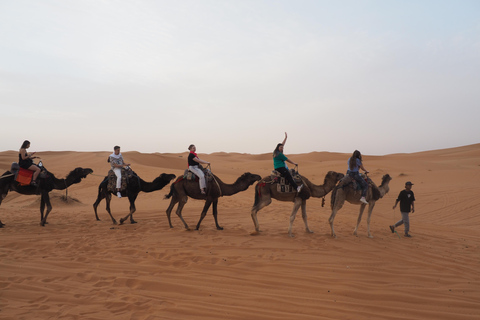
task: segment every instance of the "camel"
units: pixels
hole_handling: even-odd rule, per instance
[[[63,179],[57,179],[53,174],[43,167],[42,168],[42,173],[39,177],[38,182],[38,186],[34,186],[30,185],[22,186],[15,180],[15,176],[9,171],[5,172],[0,180],[0,204],[10,190],[25,195],[41,195],[40,208],[41,217],[40,226],[47,224],[47,218],[52,208],[50,200],[49,193],[52,189],[59,190],[63,190],[74,184],[78,183],[89,174],[93,172],[93,170],[89,168],[84,168],[78,167],[73,170]],[[0,221],[0,228],[6,225]],[[45,205],[47,209],[44,216]],[[44,178],[40,177],[43,175],[45,176]]]
[[[293,192],[291,193],[283,193],[277,191],[277,183],[273,182],[270,176],[264,178],[255,186],[255,201],[251,211],[251,215],[255,226],[256,233],[260,232],[257,216],[258,211],[267,206],[272,202],[272,198],[281,201],[290,201],[295,203],[290,218],[290,223],[288,233],[290,237],[295,237],[292,233],[292,226],[299,208],[302,207],[302,217],[305,224],[306,231],[309,233],[313,233],[308,226],[306,208],[306,201],[309,194],[313,197],[319,198],[323,197],[330,192],[344,175],[330,170],[325,176],[323,185],[316,185],[312,183],[305,177],[301,176],[304,185],[302,191],[298,194]],[[304,194],[307,196],[302,196]]]
[[[213,175],[213,180],[208,182],[207,183],[207,194],[201,194],[198,182],[184,179],[183,176],[178,178],[171,186],[170,193],[164,197],[167,199],[172,198],[169,206],[166,211],[167,216],[170,228],[174,228],[171,222],[171,214],[172,210],[177,203],[179,203],[176,212],[187,230],[190,230],[182,215],[182,210],[188,199],[188,197],[199,200],[204,200],[206,201],[196,228],[198,231],[202,221],[205,217],[210,205],[213,204],[213,214],[217,230],[224,230],[218,223],[217,216],[218,213],[217,208],[219,197],[233,195],[239,192],[247,190],[250,185],[251,185],[262,178],[258,175],[247,172],[242,175],[232,184],[224,184],[217,176]]]
[[[336,233],[335,235],[333,224],[336,214],[342,207],[345,201],[355,204],[360,205],[360,209],[356,227],[353,234],[357,236],[358,229],[366,204],[360,203],[361,194],[361,190],[354,190],[351,184],[341,187],[340,184],[332,191],[331,204],[332,212],[329,221],[332,237],[336,238]],[[377,188],[374,184],[373,188],[369,182],[369,187],[367,192],[366,199],[368,202],[369,210],[368,208],[367,229],[368,237],[373,239],[373,237],[370,231],[370,225],[371,215],[376,202],[378,200],[384,197],[389,191],[389,182],[393,179],[386,173],[382,178],[381,185]]]
[[[133,224],[137,222],[133,219],[133,214],[136,210],[135,201],[140,191],[147,193],[160,190],[171,182],[176,176],[173,174],[162,173],[159,177],[155,178],[152,182],[146,182],[135,174],[133,178],[129,179],[127,183],[127,188],[121,192],[122,196],[127,196],[130,203],[130,213],[125,217],[120,220],[120,225],[130,217],[130,222]],[[113,192],[107,190],[108,176],[100,183],[99,187],[97,199],[93,205],[94,210],[97,221],[100,221],[97,212],[97,208],[102,199],[106,198],[106,209],[112,220],[113,224],[117,224],[117,222],[111,213],[110,207],[110,203]]]

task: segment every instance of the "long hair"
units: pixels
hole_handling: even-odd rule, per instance
[[[30,142],[27,140],[25,140],[22,144],[21,149],[23,149],[27,148],[28,145],[30,145]]]
[[[356,159],[358,158],[361,162],[362,160],[362,156],[360,152],[361,151],[355,150],[350,158],[349,165],[349,169],[351,169],[355,168],[356,164]]]
[[[275,157],[280,153],[279,149],[281,145],[282,147],[283,145],[282,143],[278,143],[274,151],[273,152],[273,157]]]

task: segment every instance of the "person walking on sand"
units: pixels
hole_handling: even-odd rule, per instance
[[[299,165],[292,161],[285,156],[283,152],[284,148],[287,138],[287,134],[285,131],[285,137],[282,143],[278,143],[273,153],[273,157],[274,169],[280,173],[282,177],[286,178],[292,187],[297,190],[297,194],[302,190],[303,184],[299,186],[297,185],[289,171],[287,166],[285,162],[288,162],[296,166]]]
[[[112,153],[109,157],[109,161],[111,165],[111,167],[115,174],[117,178],[116,187],[118,199],[122,197],[120,192],[121,188],[121,169],[125,167],[130,166],[130,164],[125,164],[122,154],[120,152],[120,147],[115,145],[114,149],[114,153]]]
[[[368,188],[368,183],[360,176],[359,169],[362,169],[366,174],[370,172],[364,168],[360,151],[355,150],[352,155],[348,160],[348,167],[347,174],[356,181],[360,184],[362,193],[361,192],[361,197],[360,201],[365,204],[369,204],[368,203],[365,198]]]
[[[410,224],[409,221],[409,214],[410,212],[414,213],[414,204],[415,198],[414,194],[412,190],[413,182],[407,181],[405,185],[405,189],[400,192],[394,204],[393,209],[395,209],[399,201],[400,203],[400,208],[402,219],[397,222],[393,225],[389,226],[392,233],[394,233],[397,227],[403,224],[404,226],[405,237],[412,237],[409,233]]]
[[[196,153],[196,146],[192,144],[187,148],[190,152],[188,158],[188,167],[189,171],[193,172],[199,179],[199,183],[201,192],[202,194],[206,194],[206,181],[205,176],[203,170],[198,166],[201,164],[210,164],[210,162],[206,161],[200,159]]]
[[[25,140],[22,145],[19,151],[19,163],[18,163],[21,168],[30,170],[34,172],[32,180],[30,184],[33,186],[37,186],[36,180],[41,171],[41,170],[38,166],[34,164],[32,159],[37,158],[37,157],[33,155],[37,152],[33,152],[29,154],[28,154],[26,148],[27,150],[30,146],[30,142],[27,140]]]

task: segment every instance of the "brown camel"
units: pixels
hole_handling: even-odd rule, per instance
[[[127,196],[130,203],[130,213],[125,217],[119,220],[121,224],[130,217],[130,221],[132,224],[137,222],[133,218],[133,214],[136,210],[135,201],[140,191],[147,193],[160,190],[176,177],[174,174],[169,174],[163,173],[151,182],[146,182],[139,177],[134,172],[133,178],[128,180],[126,190],[122,191],[122,196]],[[110,203],[113,192],[108,190],[107,191],[108,180],[108,176],[100,183],[99,187],[97,199],[93,205],[94,210],[97,222],[100,220],[97,213],[97,208],[102,199],[106,198],[106,209],[112,220],[113,224],[117,224],[117,222],[111,214]]]
[[[330,224],[332,237],[336,237],[334,230],[333,224],[336,214],[342,207],[345,201],[355,204],[360,205],[360,209],[356,227],[355,226],[354,235],[357,235],[357,231],[366,205],[360,202],[361,194],[361,190],[355,190],[352,184],[346,184],[341,187],[341,183],[332,191],[331,204],[332,212],[329,221]],[[389,182],[393,179],[386,173],[382,178],[381,185],[377,188],[374,184],[369,182],[369,187],[367,192],[366,199],[368,202],[369,210],[368,208],[367,229],[368,237],[373,238],[370,231],[370,222],[373,209],[377,200],[382,199],[389,190]]]
[[[52,206],[50,202],[49,192],[54,189],[59,190],[63,190],[72,185],[78,183],[89,174],[93,172],[93,170],[88,168],[82,168],[78,167],[70,172],[65,179],[58,179],[51,173],[42,166],[42,172],[37,180],[38,186],[34,186],[30,185],[22,186],[16,181],[14,175],[9,171],[5,172],[0,180],[0,204],[9,191],[14,191],[24,195],[41,195],[40,209],[41,217],[40,225],[44,226],[46,223],[48,215],[52,209]],[[5,225],[0,220],[0,228]],[[45,205],[47,209],[44,216]]]
[[[196,228],[197,231],[211,204],[213,204],[213,214],[217,230],[224,230],[218,223],[217,216],[217,210],[218,198],[224,196],[230,196],[247,189],[251,185],[262,178],[258,175],[247,172],[241,176],[232,184],[224,184],[217,176],[213,175],[214,179],[211,181],[207,182],[207,194],[201,194],[198,182],[184,179],[183,176],[178,178],[171,186],[170,193],[164,197],[167,199],[172,198],[170,204],[166,211],[167,216],[170,228],[173,228],[171,221],[171,214],[172,210],[177,203],[179,203],[176,212],[187,230],[189,230],[189,228],[182,216],[181,212],[189,197],[200,200],[206,200],[206,201]]]
[[[299,208],[302,207],[302,217],[305,224],[306,232],[313,233],[308,226],[306,208],[306,199],[310,196],[319,198],[323,197],[330,192],[344,175],[330,170],[325,177],[323,185],[316,185],[312,183],[306,178],[301,175],[304,186],[302,190],[299,194],[295,192],[289,193],[277,192],[277,183],[272,181],[271,175],[264,178],[255,186],[255,201],[251,211],[251,215],[255,226],[256,233],[260,232],[257,216],[258,211],[270,204],[273,198],[280,201],[290,201],[295,203],[290,218],[290,223],[288,231],[289,236],[293,237],[292,230],[293,223]]]

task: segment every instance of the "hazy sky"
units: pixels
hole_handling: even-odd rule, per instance
[[[0,0],[0,151],[17,150],[25,138],[31,141],[30,151],[64,150],[83,151],[109,151],[119,144],[123,151],[158,152],[187,152],[188,144],[195,143],[199,153],[224,152],[258,153],[271,152],[287,131],[290,135],[284,153],[305,153],[315,151],[348,152],[358,149],[364,154],[377,155],[447,148],[480,142],[480,1],[442,0],[314,1],[211,0],[171,1],[90,1]]]

